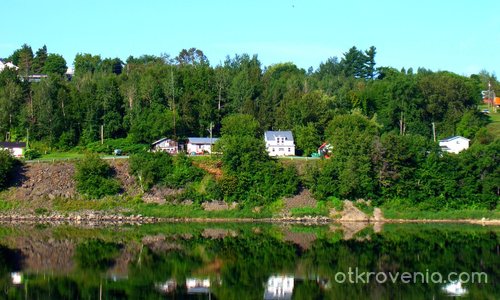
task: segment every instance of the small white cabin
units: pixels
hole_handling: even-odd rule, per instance
[[[212,153],[212,148],[215,143],[219,140],[219,138],[201,137],[190,137],[188,138],[187,149],[186,148],[187,152],[189,154],[201,155],[207,153]]]
[[[440,140],[439,141],[439,145],[444,152],[452,153],[457,154],[462,151],[468,149],[469,147],[470,140],[464,137],[460,136],[455,136]]]

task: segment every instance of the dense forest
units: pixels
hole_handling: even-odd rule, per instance
[[[311,155],[325,140],[333,145],[333,158],[316,169],[309,170],[308,179],[301,183],[322,199],[334,196],[343,198],[410,199],[413,204],[429,200],[433,208],[442,207],[448,199],[462,199],[454,202],[454,206],[476,206],[494,208],[498,201],[500,176],[499,139],[484,128],[489,119],[477,109],[482,100],[481,92],[491,83],[494,90],[500,86],[495,77],[485,72],[467,77],[444,71],[434,72],[424,68],[399,70],[389,67],[376,67],[376,47],[363,50],[352,47],[340,57],[328,58],[315,69],[304,70],[291,63],[280,63],[263,67],[256,55],[240,54],[228,58],[214,67],[200,49],[182,50],[175,58],[170,55],[130,57],[124,62],[117,58],[102,58],[98,55],[77,54],[74,60],[74,77],[66,76],[67,63],[61,55],[49,53],[45,45],[34,53],[30,46],[24,45],[5,60],[13,62],[19,70],[7,69],[0,73],[0,140],[29,140],[31,145],[39,150],[85,148],[100,139],[101,125],[105,139],[121,139],[131,144],[148,144],[162,137],[180,139],[190,136],[207,136],[211,126],[215,136],[222,136],[228,154],[235,146],[234,139],[247,139],[250,149],[253,140],[259,140],[264,130],[293,130],[298,154]],[[223,157],[227,176],[221,180],[218,194],[227,199],[245,196],[243,191],[254,194],[255,198],[263,197],[260,188],[250,189],[245,187],[263,185],[266,177],[283,173],[283,187],[265,197],[267,202],[280,195],[296,192],[297,181],[292,174],[270,165],[263,156],[260,164],[256,164],[264,149],[259,146],[254,149],[255,156],[237,161],[229,155]],[[461,135],[472,140],[472,148],[461,155],[443,155],[433,140],[433,124],[438,139],[454,135]],[[29,82],[29,74],[48,74],[39,82]],[[229,194],[225,193],[227,184],[234,186]],[[243,124],[238,125],[238,119],[248,120]],[[229,124],[224,132],[223,119]],[[239,126],[247,131],[233,130]]]
[[[435,122],[438,138],[458,134],[472,139],[484,122],[476,107],[481,102],[481,91],[487,88],[488,80],[497,86],[495,78],[486,73],[466,77],[447,72],[434,72],[424,69],[397,70],[387,67],[375,67],[376,48],[372,47],[364,52],[352,46],[341,59],[329,58],[316,69],[303,70],[291,63],[281,63],[264,67],[256,55],[236,55],[213,67],[200,49],[183,50],[173,59],[169,55],[130,57],[124,62],[117,58],[102,58],[98,55],[78,54],[74,60],[74,77],[69,81],[64,75],[68,64],[61,55],[48,53],[45,45],[34,53],[30,46],[24,45],[7,58],[20,68],[16,71],[7,69],[0,73],[0,140],[25,140],[28,133],[32,141],[42,141],[46,146],[64,149],[97,141],[100,136],[100,126],[104,125],[104,138],[127,138],[136,143],[149,143],[161,137],[207,136],[210,124],[214,123],[216,136],[219,131],[222,117],[236,113],[250,114],[258,121],[261,131],[270,129],[293,130],[300,150],[309,153],[323,142],[327,125],[334,116],[358,111],[376,121],[382,132],[395,132],[403,134],[417,134],[427,138],[432,138],[432,123]],[[24,80],[29,74],[49,74],[42,82],[31,83]]]

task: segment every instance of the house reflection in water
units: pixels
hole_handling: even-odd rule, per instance
[[[176,280],[172,279],[169,280],[163,283],[158,283],[155,285],[158,290],[164,293],[171,293],[175,291],[177,287],[177,283]]]
[[[18,272],[12,272],[11,275],[12,284],[17,285],[21,284],[22,282],[22,273]]]
[[[210,293],[210,281],[208,278],[204,279],[194,278],[190,278],[186,279],[186,286],[188,294],[206,294]]]
[[[269,277],[264,295],[264,299],[291,299],[294,287],[294,277],[290,276],[280,275],[277,275]]]
[[[466,295],[468,291],[467,290],[465,287],[463,287],[461,282],[459,281],[452,281],[444,286],[442,289],[448,296],[455,297],[460,297]]]

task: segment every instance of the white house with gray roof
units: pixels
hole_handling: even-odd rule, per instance
[[[267,150],[270,156],[295,156],[295,147],[293,135],[291,131],[266,131],[264,135]]]
[[[212,151],[212,147],[218,140],[218,138],[202,137],[190,137],[188,138],[187,149],[187,153],[190,154],[196,154],[198,155],[206,153],[211,153]]]
[[[457,154],[460,152],[469,148],[469,144],[470,140],[464,137],[460,136],[454,136],[445,139],[439,140],[439,145],[443,151],[450,153],[454,153]]]

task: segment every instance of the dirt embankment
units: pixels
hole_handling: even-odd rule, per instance
[[[80,198],[76,190],[76,183],[74,179],[75,169],[74,163],[70,162],[65,162],[47,163],[43,162],[41,163],[28,163],[22,167],[17,177],[15,185],[8,194],[8,198],[12,200],[33,200],[63,198]],[[112,160],[108,162],[113,168],[115,178],[119,180],[123,188],[123,192],[133,196],[138,194],[140,190],[133,176],[128,173],[129,165],[127,160]]]

